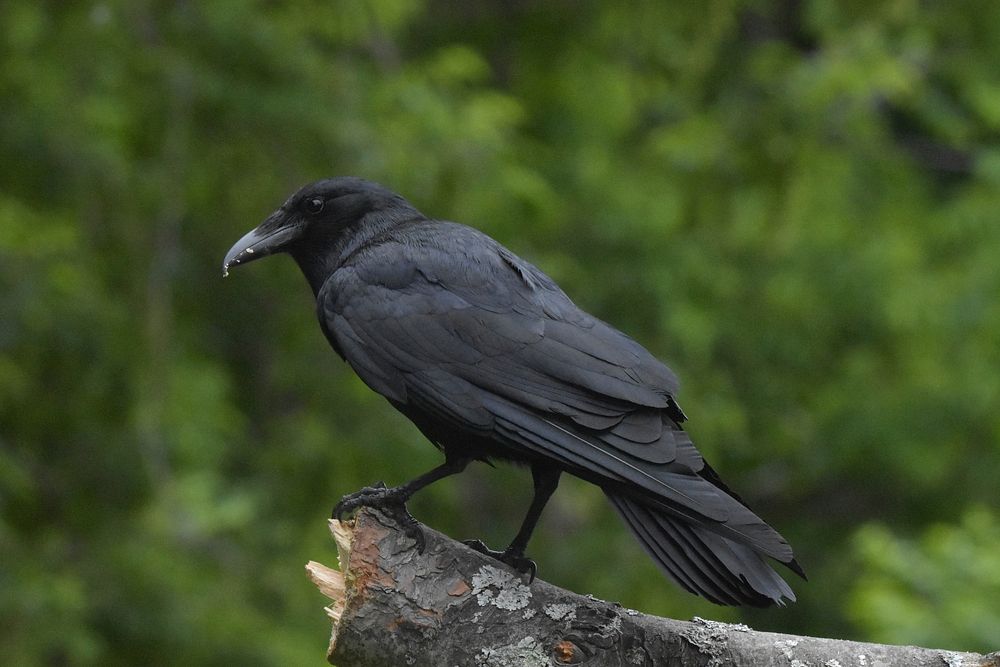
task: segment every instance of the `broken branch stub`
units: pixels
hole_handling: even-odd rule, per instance
[[[340,667],[475,665],[498,667],[537,667],[580,664],[621,666],[702,665],[847,665],[1000,667],[1000,653],[987,655],[758,632],[747,627],[698,619],[688,622],[650,616],[587,596],[578,595],[537,579],[529,586],[521,575],[480,553],[423,526],[427,547],[419,554],[410,538],[388,517],[376,510],[362,509],[353,521],[329,523],[340,553],[341,571],[311,561],[307,566],[310,578],[331,601],[325,609],[333,624],[327,660]]]

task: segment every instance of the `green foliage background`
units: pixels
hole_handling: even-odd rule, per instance
[[[621,3],[421,0],[276,2],[5,1],[0,11],[0,664],[321,664],[328,626],[302,568],[306,559],[334,560],[324,518],[338,497],[378,478],[399,483],[436,464],[439,456],[408,423],[360,383],[328,348],[314,320],[310,292],[290,259],[267,260],[220,279],[220,260],[230,245],[302,183],[328,175],[355,174],[383,181],[430,214],[474,224],[547,269],[581,305],[638,338],[680,373],[691,432],[717,469],[792,541],[812,579],[794,584],[800,601],[789,608],[756,613],[712,607],[679,591],[660,576],[592,487],[565,479],[530,549],[547,580],[652,613],[745,621],[763,629],[974,650],[1000,649],[1000,69],[1000,3],[812,0]],[[505,543],[515,530],[531,491],[524,471],[477,467],[418,496],[411,508],[420,519],[452,535]]]

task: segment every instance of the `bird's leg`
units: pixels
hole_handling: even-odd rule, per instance
[[[561,471],[557,468],[541,464],[532,464],[531,468],[533,480],[534,492],[531,504],[517,534],[504,551],[492,551],[481,540],[469,540],[464,543],[475,550],[490,556],[513,567],[520,572],[529,574],[529,584],[534,580],[537,569],[536,564],[524,555],[527,545],[545,506],[557,487]]]
[[[469,459],[463,458],[446,457],[445,463],[404,484],[387,488],[383,482],[376,482],[373,486],[365,487],[354,493],[343,496],[332,511],[332,518],[340,521],[344,515],[362,507],[372,507],[379,508],[390,514],[403,529],[415,542],[419,552],[423,552],[425,544],[423,533],[415,518],[409,513],[405,506],[406,501],[415,493],[426,486],[445,477],[461,472],[469,464]]]

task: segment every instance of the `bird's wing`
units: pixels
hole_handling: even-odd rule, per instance
[[[684,418],[672,397],[678,385],[673,374],[635,341],[577,308],[547,276],[486,237],[468,229],[453,243],[387,242],[360,255],[337,271],[319,294],[318,313],[325,330],[363,380],[392,401],[415,408],[458,429],[482,432],[519,452],[555,460],[570,471],[616,492],[635,496],[670,513],[713,528],[784,562],[793,557],[785,540],[737,500],[700,475],[705,463],[678,422]]]

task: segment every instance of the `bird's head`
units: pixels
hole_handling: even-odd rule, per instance
[[[227,275],[230,268],[275,253],[288,252],[295,258],[312,283],[315,278],[309,274],[326,269],[328,264],[335,262],[354,231],[362,225],[373,229],[416,212],[406,200],[379,184],[353,177],[339,177],[317,181],[302,187],[258,226],[236,242],[225,256],[222,275]],[[374,212],[380,215],[369,218]]]

